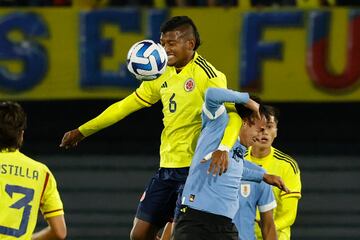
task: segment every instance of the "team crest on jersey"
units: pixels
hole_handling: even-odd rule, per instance
[[[190,202],[194,202],[195,200],[195,195],[194,194],[190,194],[189,200]]]
[[[146,191],[144,191],[140,199],[140,203],[141,202],[145,199],[146,193]]]
[[[185,91],[189,92],[193,90],[195,87],[195,81],[191,78],[190,78],[186,80],[184,86]]]
[[[251,191],[250,184],[241,184],[241,191],[240,191],[242,196],[246,198],[249,196]]]

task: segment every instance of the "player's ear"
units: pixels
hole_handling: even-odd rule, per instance
[[[187,42],[188,48],[190,50],[194,50],[195,46],[195,39],[194,38],[190,38]]]

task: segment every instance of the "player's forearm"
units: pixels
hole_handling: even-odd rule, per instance
[[[47,240],[58,239],[52,231],[50,227],[48,227],[41,230],[42,231],[37,232],[32,235],[32,240]]]
[[[258,182],[258,183],[262,181],[264,176],[264,172],[263,171],[259,171],[251,169],[244,167],[243,170],[242,180],[250,181],[254,182]]]
[[[220,106],[225,103],[229,118],[229,120],[222,139],[220,145],[223,150],[229,150],[233,146],[236,141],[238,137],[239,131],[242,124],[242,121],[240,117],[236,112],[235,105],[230,103],[244,103],[242,104],[248,103],[249,97],[248,93],[243,93],[221,88],[208,88],[205,97],[205,101],[206,109],[210,111],[213,116],[215,116],[217,111],[218,111]]]
[[[31,239],[34,240],[61,240],[66,239],[66,234],[65,234],[61,236],[57,235],[50,227],[46,227],[40,231],[33,234]]]
[[[238,138],[240,129],[242,124],[242,120],[239,115],[235,112],[233,111],[236,111],[234,106],[232,104],[232,108],[227,106],[226,105],[227,108],[229,119],[227,126],[225,129],[223,137],[221,141],[220,146],[224,146],[230,150]],[[233,110],[230,109],[234,108],[233,109]]]
[[[206,109],[207,109],[213,114],[219,109],[220,105],[224,104],[225,103],[235,103],[246,104],[249,100],[249,94],[221,88],[208,88],[205,94],[205,101]]]
[[[52,217],[51,217],[47,219],[49,226],[40,231],[33,234],[32,236],[32,240],[59,240],[66,239],[67,234],[67,230],[65,222],[64,215],[60,215]]]
[[[287,199],[282,199],[282,205],[281,212],[277,212],[274,220],[275,222],[276,229],[279,230],[289,227],[295,222],[297,212],[298,200],[297,198],[285,198]]]
[[[119,121],[133,112],[134,112],[146,106],[139,101],[138,101],[134,93],[124,99],[111,105],[103,112],[95,118],[87,122],[79,127],[79,131],[86,137]]]
[[[277,236],[275,226],[274,224],[270,225],[263,225],[263,227],[261,228],[263,239],[264,240],[277,240]]]

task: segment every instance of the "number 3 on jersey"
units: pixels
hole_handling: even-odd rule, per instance
[[[175,99],[174,101],[175,95],[175,93],[173,93],[169,100],[169,110],[172,114],[173,113],[176,111],[177,105]]]
[[[10,208],[19,209],[24,208],[20,225],[18,229],[11,228],[3,226],[0,225],[0,233],[6,235],[17,237],[17,238],[25,234],[26,232],[32,206],[28,204],[33,200],[34,194],[34,190],[32,189],[19,186],[15,185],[11,185],[7,184],[5,188],[6,193],[12,198],[13,198],[13,193],[19,193],[24,195],[24,197],[14,203],[10,206]]]

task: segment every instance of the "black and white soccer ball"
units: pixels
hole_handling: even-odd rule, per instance
[[[128,52],[127,57],[127,67],[130,72],[138,79],[144,81],[150,81],[155,79],[159,77],[165,71],[168,59],[165,49],[158,43],[151,40],[143,40],[136,43],[132,46]]]

